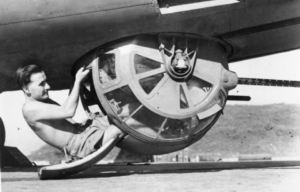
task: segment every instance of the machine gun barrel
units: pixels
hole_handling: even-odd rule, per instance
[[[239,78],[238,83],[238,84],[247,85],[252,85],[267,86],[271,86],[288,87],[300,87],[300,81],[294,81],[284,80],[266,79],[247,78]]]

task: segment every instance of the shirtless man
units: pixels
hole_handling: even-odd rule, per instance
[[[73,88],[69,96],[61,106],[49,98],[48,92],[50,88],[47,82],[46,76],[42,69],[37,65],[28,65],[17,70],[16,75],[17,83],[23,91],[25,96],[25,103],[22,110],[25,120],[35,133],[45,142],[54,147],[64,151],[75,159],[82,158],[94,152],[95,151],[112,138],[123,133],[122,131],[114,125],[109,125],[105,120],[97,118],[93,121],[89,127],[79,125],[71,119],[74,115],[77,108],[81,83],[85,80],[90,70],[79,69],[77,73]]]

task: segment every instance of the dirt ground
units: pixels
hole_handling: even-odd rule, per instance
[[[190,191],[221,192],[254,192],[258,191],[267,192],[292,192],[299,191],[300,187],[300,167],[287,167],[283,168],[244,169],[218,170],[205,170],[156,173],[128,173],[118,174],[110,172],[104,173],[95,172],[91,171],[82,173],[63,180],[39,180],[36,172],[1,172],[2,192],[16,192],[20,191],[24,192],[28,191],[33,192],[62,192],[103,191],[124,192],[128,191],[133,192],[149,192],[153,191],[157,192],[182,191],[186,192]]]

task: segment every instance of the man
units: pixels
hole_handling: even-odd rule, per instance
[[[38,136],[44,141],[50,145],[61,150],[70,155],[74,159],[80,159],[94,152],[111,139],[123,133],[120,129],[113,125],[109,125],[108,122],[100,118],[96,118],[89,127],[78,125],[71,119],[74,115],[77,108],[79,97],[79,93],[82,82],[87,78],[89,71],[82,68],[78,70],[72,91],[66,100],[61,106],[49,98],[48,92],[50,88],[47,82],[47,77],[39,65],[29,65],[24,67],[19,68],[16,73],[16,79],[18,84],[23,91],[25,96],[25,103],[22,109],[23,115],[27,123]]]

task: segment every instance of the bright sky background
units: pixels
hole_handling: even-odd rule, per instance
[[[38,149],[45,143],[36,136],[26,123],[22,115],[21,109],[24,102],[23,92],[19,91],[15,91],[13,92],[7,92],[0,94],[0,115],[4,122],[6,130],[6,140],[5,145],[18,147],[25,155],[29,155],[33,151]],[[300,50],[293,51],[255,59],[230,64],[230,69],[238,74],[239,77],[259,78],[271,79],[294,80],[300,81]],[[250,86],[238,85],[237,88],[230,92],[230,95],[247,95],[252,98],[250,102],[238,102],[228,101],[227,104],[265,105],[266,104],[279,103],[300,104],[300,88],[272,87]],[[69,91],[50,91],[50,97],[57,102],[62,104],[67,97]],[[79,122],[86,118],[82,108],[79,109],[74,119]]]

